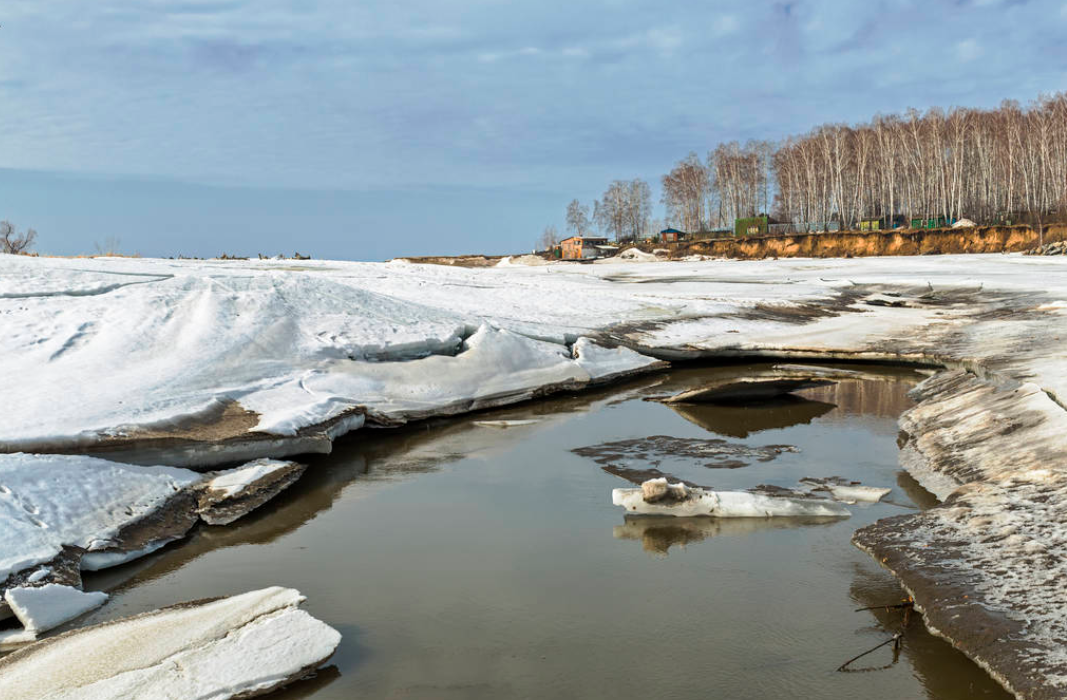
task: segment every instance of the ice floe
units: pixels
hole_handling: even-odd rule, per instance
[[[298,480],[305,470],[305,466],[294,462],[262,459],[222,473],[208,480],[201,490],[198,503],[198,514],[203,521],[212,525],[225,525],[237,520],[269,500]]]
[[[0,592],[11,593],[14,599],[4,598],[9,608],[25,623],[28,616],[19,614],[19,605],[29,611],[31,603],[61,610],[89,599],[72,594],[80,584],[79,570],[96,570],[116,566],[146,555],[181,537],[200,519],[211,524],[226,524],[264,503],[299,478],[305,467],[291,462],[262,461],[210,476],[174,467],[128,465],[81,455],[0,455]],[[29,639],[48,629],[56,617],[36,614],[23,635],[6,638],[7,643]]]
[[[78,629],[29,646],[0,659],[0,696],[8,700],[102,700],[116,698],[248,698],[260,695],[305,676],[331,656],[342,638],[337,631],[298,608],[304,599],[296,590],[274,587],[212,601],[183,604],[116,621]]]
[[[850,511],[843,506],[830,500],[806,498],[777,497],[743,491],[716,491],[686,487],[682,484],[667,485],[666,479],[658,479],[643,483],[641,488],[621,488],[612,490],[612,504],[625,508],[628,513],[682,517],[705,516],[719,518],[753,518],[811,516],[850,517]],[[663,494],[656,487],[662,485]],[[654,500],[648,501],[650,494]]]
[[[23,627],[22,629],[0,631],[0,648],[36,640],[37,635],[80,616],[104,604],[108,599],[108,594],[100,592],[84,592],[71,586],[51,583],[39,586],[8,588],[4,594],[4,600]]]

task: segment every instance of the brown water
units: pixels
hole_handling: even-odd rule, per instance
[[[230,594],[274,584],[296,587],[309,597],[306,608],[345,636],[328,669],[271,697],[284,698],[709,698],[1008,698],[984,672],[913,620],[898,658],[886,647],[859,661],[856,668],[887,668],[853,673],[834,672],[842,662],[892,636],[900,617],[853,609],[898,601],[903,594],[893,578],[848,542],[853,531],[864,524],[933,502],[896,464],[896,417],[909,403],[904,393],[921,377],[910,372],[864,368],[874,376],[804,393],[815,401],[785,401],[765,408],[673,407],[641,399],[693,387],[714,374],[745,369],[679,370],[612,389],[391,431],[358,431],[326,458],[316,458],[302,481],[264,510],[228,527],[201,527],[188,539],[136,563],[87,578],[87,587],[112,589],[113,601],[82,624],[123,616],[184,600]],[[747,488],[763,483],[794,487],[800,478],[838,475],[894,489],[883,504],[852,506],[853,518],[838,521],[629,519],[611,503],[610,490],[628,483],[571,449],[656,435],[702,440],[725,439],[730,446],[790,445],[799,448],[764,461],[733,455],[749,466],[709,469],[710,460],[670,454],[656,458],[661,471],[718,488]],[[475,420],[538,419],[537,424],[505,429],[476,426]]]

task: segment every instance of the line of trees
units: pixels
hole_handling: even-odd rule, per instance
[[[594,224],[620,241],[643,237],[662,223],[690,232],[732,228],[735,219],[770,213],[782,223],[803,224],[836,222],[844,229],[854,228],[860,220],[879,219],[889,224],[919,218],[970,219],[983,224],[1027,220],[1040,226],[1053,214],[1067,219],[1067,92],[1042,96],[1025,106],[1006,100],[996,109],[951,108],[875,116],[870,122],[853,125],[827,123],[777,143],[762,141],[719,143],[703,160],[692,151],[661,178],[661,200],[666,212],[666,222],[651,222],[651,192],[644,180],[614,181],[601,199],[594,202],[593,214],[575,199],[568,207],[567,225],[573,235],[586,235]]]
[[[941,216],[951,220],[966,217],[983,222],[992,222],[1025,213],[1038,219],[1064,206],[1067,198],[1067,93],[1038,98],[1024,109],[1016,102],[1004,101],[998,109],[929,109],[924,115],[913,109],[902,115],[878,116],[869,123],[855,126],[823,125],[805,135],[788,139],[775,152],[773,166],[778,190],[776,216],[788,221],[827,221],[835,218],[848,228],[861,219],[923,218]]]
[[[1024,107],[1014,101],[1004,101],[999,108],[988,110],[966,108],[910,110],[900,115],[878,115],[867,124],[825,124],[776,144],[763,141],[719,144],[703,162],[692,152],[662,178],[662,197],[669,223],[690,232],[731,226],[735,219],[770,212],[783,223],[836,222],[849,229],[863,219],[964,218],[986,223],[1029,218],[1038,222],[1056,212],[1067,214],[1067,93],[1043,96]]]

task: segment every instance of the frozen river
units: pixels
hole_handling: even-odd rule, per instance
[[[674,407],[644,400],[694,387],[715,375],[746,371],[742,368],[678,369],[611,388],[393,430],[360,431],[338,443],[332,455],[315,458],[304,478],[274,502],[228,528],[201,526],[191,537],[133,564],[86,577],[86,588],[111,588],[114,601],[79,625],[120,617],[185,600],[242,592],[268,581],[298,589],[309,597],[305,609],[344,634],[336,654],[319,674],[271,697],[352,698],[706,697],[935,698],[1009,697],[984,671],[912,620],[898,661],[887,646],[854,665],[886,669],[837,674],[839,664],[888,638],[900,627],[898,614],[854,612],[855,608],[898,602],[903,594],[896,580],[848,541],[858,527],[935,502],[897,465],[897,415],[911,404],[905,394],[922,376],[910,371],[863,367],[868,377],[805,392],[808,401],[783,401],[764,408]],[[611,489],[628,485],[615,473],[652,467],[693,483],[730,490],[767,484],[794,488],[802,477],[841,476],[893,489],[881,504],[851,506],[852,518],[841,520],[628,519],[611,501]],[[483,423],[500,420],[538,421],[504,429]],[[630,447],[608,444],[665,435]]]

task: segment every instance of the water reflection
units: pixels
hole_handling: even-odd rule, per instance
[[[994,700],[1010,700],[1013,696],[986,674],[977,673],[973,662],[949,644],[929,632],[919,613],[912,611],[910,622],[905,629],[901,655],[906,659],[931,700],[962,700],[979,697]],[[886,578],[881,571],[866,565],[855,566],[850,596],[858,608],[900,603],[905,594],[895,580]],[[902,630],[902,616],[900,611],[879,609],[856,612],[857,626],[855,655]],[[892,644],[864,658],[862,664],[856,663],[856,669],[884,666],[893,659]]]
[[[744,438],[763,431],[811,423],[814,419],[826,414],[836,408],[833,403],[811,400],[797,396],[787,396],[751,405],[680,404],[665,404],[686,420],[710,432],[731,437]]]
[[[804,390],[800,395],[813,400],[835,403],[839,410],[828,416],[823,420],[832,421],[854,420],[856,416],[891,419],[885,422],[884,434],[896,434],[896,421],[900,414],[914,405],[914,401],[909,397],[908,392],[914,387],[917,376],[913,373],[903,374],[879,374],[870,375],[861,380],[842,380],[833,386],[821,387]]]
[[[641,541],[643,550],[653,554],[666,556],[670,548],[676,545],[685,546],[715,537],[747,535],[761,531],[811,526],[829,525],[839,522],[841,518],[823,517],[734,518],[682,517],[637,515],[625,515],[623,524],[613,526],[613,538],[618,539]]]

